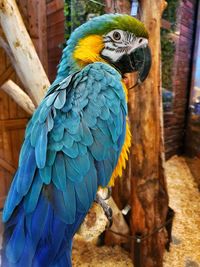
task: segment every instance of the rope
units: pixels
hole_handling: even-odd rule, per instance
[[[140,235],[128,235],[122,234],[112,230],[113,229],[107,229],[107,231],[112,232],[112,233],[128,239],[134,240],[138,243],[139,243],[144,240],[148,239],[150,237],[154,234],[161,231],[164,228],[169,224],[172,222],[173,218],[173,217],[169,219],[163,224],[159,227],[157,227],[151,232],[147,234],[139,236]]]

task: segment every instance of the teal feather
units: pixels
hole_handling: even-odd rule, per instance
[[[46,163],[47,161],[47,166],[52,166],[55,160],[55,159],[57,152],[56,150],[47,150],[47,156]]]
[[[78,156],[79,152],[77,143],[73,143],[73,144],[70,148],[68,147],[63,146],[62,150],[65,154],[71,158],[76,158]]]
[[[72,182],[76,182],[75,181],[78,183],[83,180],[83,175],[79,173],[77,169],[74,166],[73,162],[69,158],[65,157],[65,164],[66,168],[67,176]]]
[[[65,163],[63,154],[60,152],[58,152],[56,156],[55,162],[53,166],[52,175],[52,180],[54,184],[55,184],[58,189],[64,192],[65,192],[67,188],[66,187],[66,176]]]
[[[23,144],[20,152],[19,161],[19,165],[20,167],[23,163],[24,159],[28,153],[30,148],[31,148],[30,139],[28,138],[26,138]]]
[[[71,136],[65,129],[64,134],[62,141],[64,146],[68,148],[72,147],[74,140],[72,136]]]
[[[87,188],[87,186],[85,182],[86,179],[88,179],[87,177],[83,179],[84,180],[78,183],[74,183],[74,186],[76,194],[77,201],[80,202],[77,206],[79,212],[87,212],[90,207],[91,203],[89,199]]]
[[[16,187],[17,185],[17,190],[21,195],[25,195],[28,191],[32,183],[34,176],[36,168],[36,164],[35,153],[34,149],[31,147],[30,147],[27,154],[25,156],[23,164],[19,167],[18,172],[17,179],[16,183],[17,181]]]
[[[54,103],[54,107],[57,109],[62,109],[62,108],[64,105],[66,101],[66,90],[61,90],[63,91],[60,91],[56,98]]]
[[[35,147],[36,143],[38,139],[39,134],[40,136],[41,128],[40,130],[41,125],[37,120],[33,125],[31,135],[30,141],[31,139],[31,145]]]
[[[35,175],[33,183],[28,193],[25,197],[24,202],[24,206],[26,213],[30,213],[34,211],[36,207],[39,197],[42,187],[42,182],[39,171],[37,171],[36,175]]]
[[[86,146],[88,146],[92,145],[93,141],[93,137],[91,131],[87,125],[83,120],[82,122],[82,126],[83,132],[81,140],[81,143]]]
[[[42,124],[40,128],[40,133],[38,137],[38,139],[36,143],[35,150],[35,155],[36,161],[38,168],[43,168],[45,165],[46,160],[47,144],[47,128],[46,124]]]
[[[83,155],[87,153],[87,146],[82,144],[83,143],[78,143],[78,148],[80,156],[81,155]]]
[[[40,169],[39,170],[40,175],[43,183],[47,185],[51,182],[52,176],[52,166],[50,166],[46,165],[44,168]]]
[[[56,143],[57,142],[58,142],[62,140],[63,139],[64,131],[64,126],[62,124],[58,127],[53,129],[51,133],[51,135]]]

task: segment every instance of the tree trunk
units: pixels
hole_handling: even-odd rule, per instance
[[[146,267],[159,267],[163,266],[163,256],[166,240],[166,232],[165,227],[159,231],[155,230],[165,223],[168,207],[168,197],[164,169],[163,167],[164,159],[163,131],[162,133],[163,126],[161,98],[160,46],[160,34],[161,18],[165,5],[165,0],[140,0],[141,12],[141,18],[148,30],[149,34],[149,43],[152,54],[152,66],[148,77],[145,82],[130,93],[129,100],[129,107],[130,121],[132,133],[131,166],[131,185],[132,207],[131,224],[132,234],[138,236],[138,240],[133,241],[132,247],[135,251],[134,260],[135,267],[139,266]]]

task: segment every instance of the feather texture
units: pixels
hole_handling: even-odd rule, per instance
[[[5,257],[14,267],[25,266],[25,256],[27,260],[27,267],[40,266],[69,266],[69,257],[73,236],[82,221],[95,198],[98,187],[107,185],[115,167],[124,141],[125,131],[125,122],[126,111],[124,107],[126,103],[125,96],[118,72],[105,64],[101,63],[95,63],[86,67],[81,71],[76,73],[52,86],[31,120],[20,155],[20,165],[13,182],[5,205],[3,217],[5,221],[9,221],[6,225]],[[14,210],[23,215],[17,220]],[[20,244],[15,251],[18,242]]]

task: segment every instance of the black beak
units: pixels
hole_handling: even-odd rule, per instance
[[[134,51],[130,54],[130,58],[131,64],[133,68],[133,71],[137,71],[138,73],[138,78],[137,82],[140,83],[142,83],[147,77],[151,67],[151,52],[149,47],[147,46],[144,48],[139,48]]]
[[[146,78],[147,77],[150,70],[151,64],[151,52],[149,47],[147,45],[146,47],[142,47],[138,48],[135,50],[130,54],[124,54],[117,62],[113,62],[114,67],[118,69],[122,74],[123,75],[127,73],[136,72],[138,72],[138,77],[136,85],[137,84],[142,83]]]

